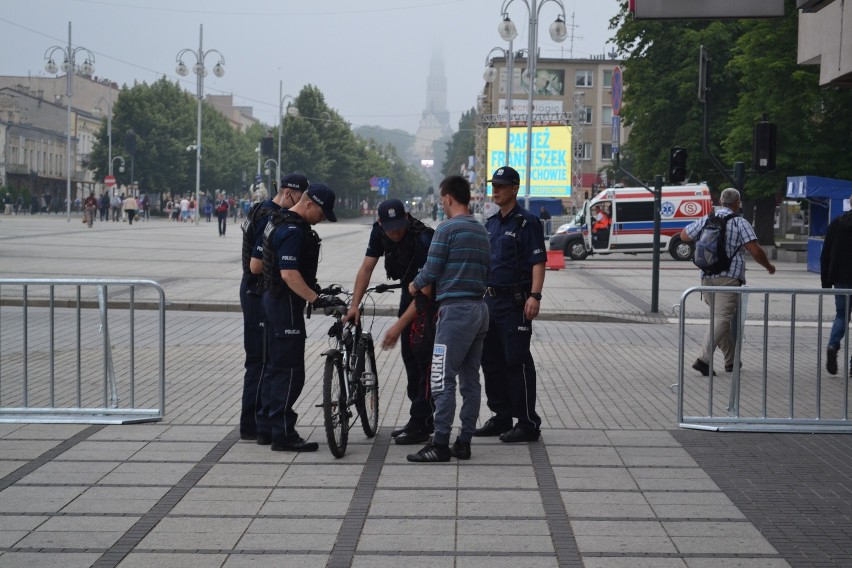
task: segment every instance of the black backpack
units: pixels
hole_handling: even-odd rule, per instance
[[[732,213],[723,217],[711,213],[698,236],[693,257],[693,263],[707,275],[716,275],[728,270],[732,260],[727,254],[725,245],[726,241],[726,229],[729,220],[736,216]]]

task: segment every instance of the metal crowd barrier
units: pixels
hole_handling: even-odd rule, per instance
[[[117,424],[160,421],[165,414],[165,294],[159,283],[148,280],[93,279],[0,279],[0,423],[62,423]]]
[[[672,307],[679,312],[678,381],[672,388],[678,395],[677,411],[679,427],[720,431],[829,432],[852,433],[849,417],[850,356],[849,345],[849,306],[852,296],[848,290],[822,289],[794,289],[698,286],[688,289],[682,294],[680,304]],[[699,352],[701,339],[686,342],[687,300],[709,293],[710,330],[714,327],[715,293],[729,292],[739,295],[737,312],[731,325],[735,348],[735,359],[731,373],[725,372],[723,363],[714,367],[711,359],[709,376],[704,376],[691,368],[693,357]],[[823,375],[824,351],[835,312],[834,296],[846,297],[845,328],[847,332],[837,355],[838,375]],[[824,304],[828,297],[830,310],[824,322]],[[715,358],[720,359],[721,350],[715,348]],[[730,390],[727,397],[716,392]],[[701,331],[702,336],[707,330],[706,324]],[[701,300],[704,311],[709,307]],[[687,361],[686,350],[692,355]]]

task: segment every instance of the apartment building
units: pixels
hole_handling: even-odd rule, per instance
[[[595,186],[606,184],[605,174],[600,173],[612,162],[612,84],[613,70],[622,62],[603,56],[584,59],[557,59],[543,58],[537,60],[533,102],[533,126],[556,125],[568,125],[572,128],[571,201],[582,202],[584,192]],[[492,64],[497,72],[497,78],[484,86],[480,119],[486,127],[500,128],[505,126],[507,109],[510,109],[511,129],[525,129],[528,117],[528,83],[525,72],[526,58],[514,58],[512,103],[508,102],[507,60],[503,57],[493,59]],[[629,133],[621,128],[620,143],[625,144]],[[478,161],[483,160],[484,154],[478,154]]]

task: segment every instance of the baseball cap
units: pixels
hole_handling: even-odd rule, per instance
[[[303,175],[295,173],[291,173],[281,177],[280,188],[289,188],[303,193],[309,186],[309,180]]]
[[[391,231],[406,228],[408,227],[408,219],[401,201],[397,199],[389,199],[381,203],[378,207],[378,214],[381,226],[385,231]]]
[[[308,186],[307,193],[310,199],[320,206],[326,219],[331,222],[336,222],[337,219],[333,211],[335,199],[335,194],[330,188],[323,184],[315,183]]]
[[[516,170],[508,166],[504,166],[495,171],[491,179],[486,181],[493,184],[492,185],[520,185],[520,176]]]

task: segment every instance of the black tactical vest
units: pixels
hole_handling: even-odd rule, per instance
[[[417,243],[424,235],[430,237],[434,234],[434,229],[425,225],[419,220],[406,213],[409,221],[409,226],[403,239],[399,242],[392,241],[382,229],[380,233],[384,250],[386,277],[391,280],[399,280],[403,283],[411,282],[421,266],[413,266]]]
[[[298,261],[298,270],[305,282],[310,288],[314,288],[317,282],[316,276],[319,260],[321,239],[308,222],[298,215],[287,210],[281,210],[274,213],[267,224],[264,234],[263,266],[266,289],[276,298],[290,291],[281,277],[275,252],[271,245],[271,237],[278,228],[286,224],[293,225],[304,231],[304,238]]]
[[[260,203],[256,203],[252,208],[241,225],[241,229],[243,233],[242,248],[241,254],[243,274],[247,276],[251,274],[249,266],[250,265],[251,255],[257,237],[256,228],[256,221],[264,215],[268,215],[272,212],[265,209],[266,213],[262,213],[263,209]]]

